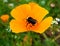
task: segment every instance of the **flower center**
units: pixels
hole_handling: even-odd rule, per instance
[[[33,24],[31,25],[35,25],[37,21],[31,17],[28,17],[27,22]]]

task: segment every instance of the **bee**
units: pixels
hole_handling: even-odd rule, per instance
[[[28,17],[27,22],[33,24],[31,25],[35,25],[37,21],[31,17]]]

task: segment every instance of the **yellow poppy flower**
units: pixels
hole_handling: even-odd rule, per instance
[[[3,15],[0,17],[3,22],[7,22],[9,18],[9,15],[5,14],[6,15]]]
[[[33,2],[28,3],[30,4],[23,4],[18,6],[11,11],[11,14],[14,19],[12,19],[10,23],[10,27],[12,31],[13,32],[18,33],[22,32],[31,31],[38,33],[42,33],[50,26],[53,19],[52,17],[48,17],[44,19],[43,19],[49,12],[45,9],[37,4]]]

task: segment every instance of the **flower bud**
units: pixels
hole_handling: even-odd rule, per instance
[[[9,15],[6,14],[1,16],[1,20],[4,22],[7,22],[9,18]]]

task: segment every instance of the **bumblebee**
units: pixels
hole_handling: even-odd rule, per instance
[[[37,21],[31,17],[28,17],[27,22],[33,24],[31,25],[35,25]]]

